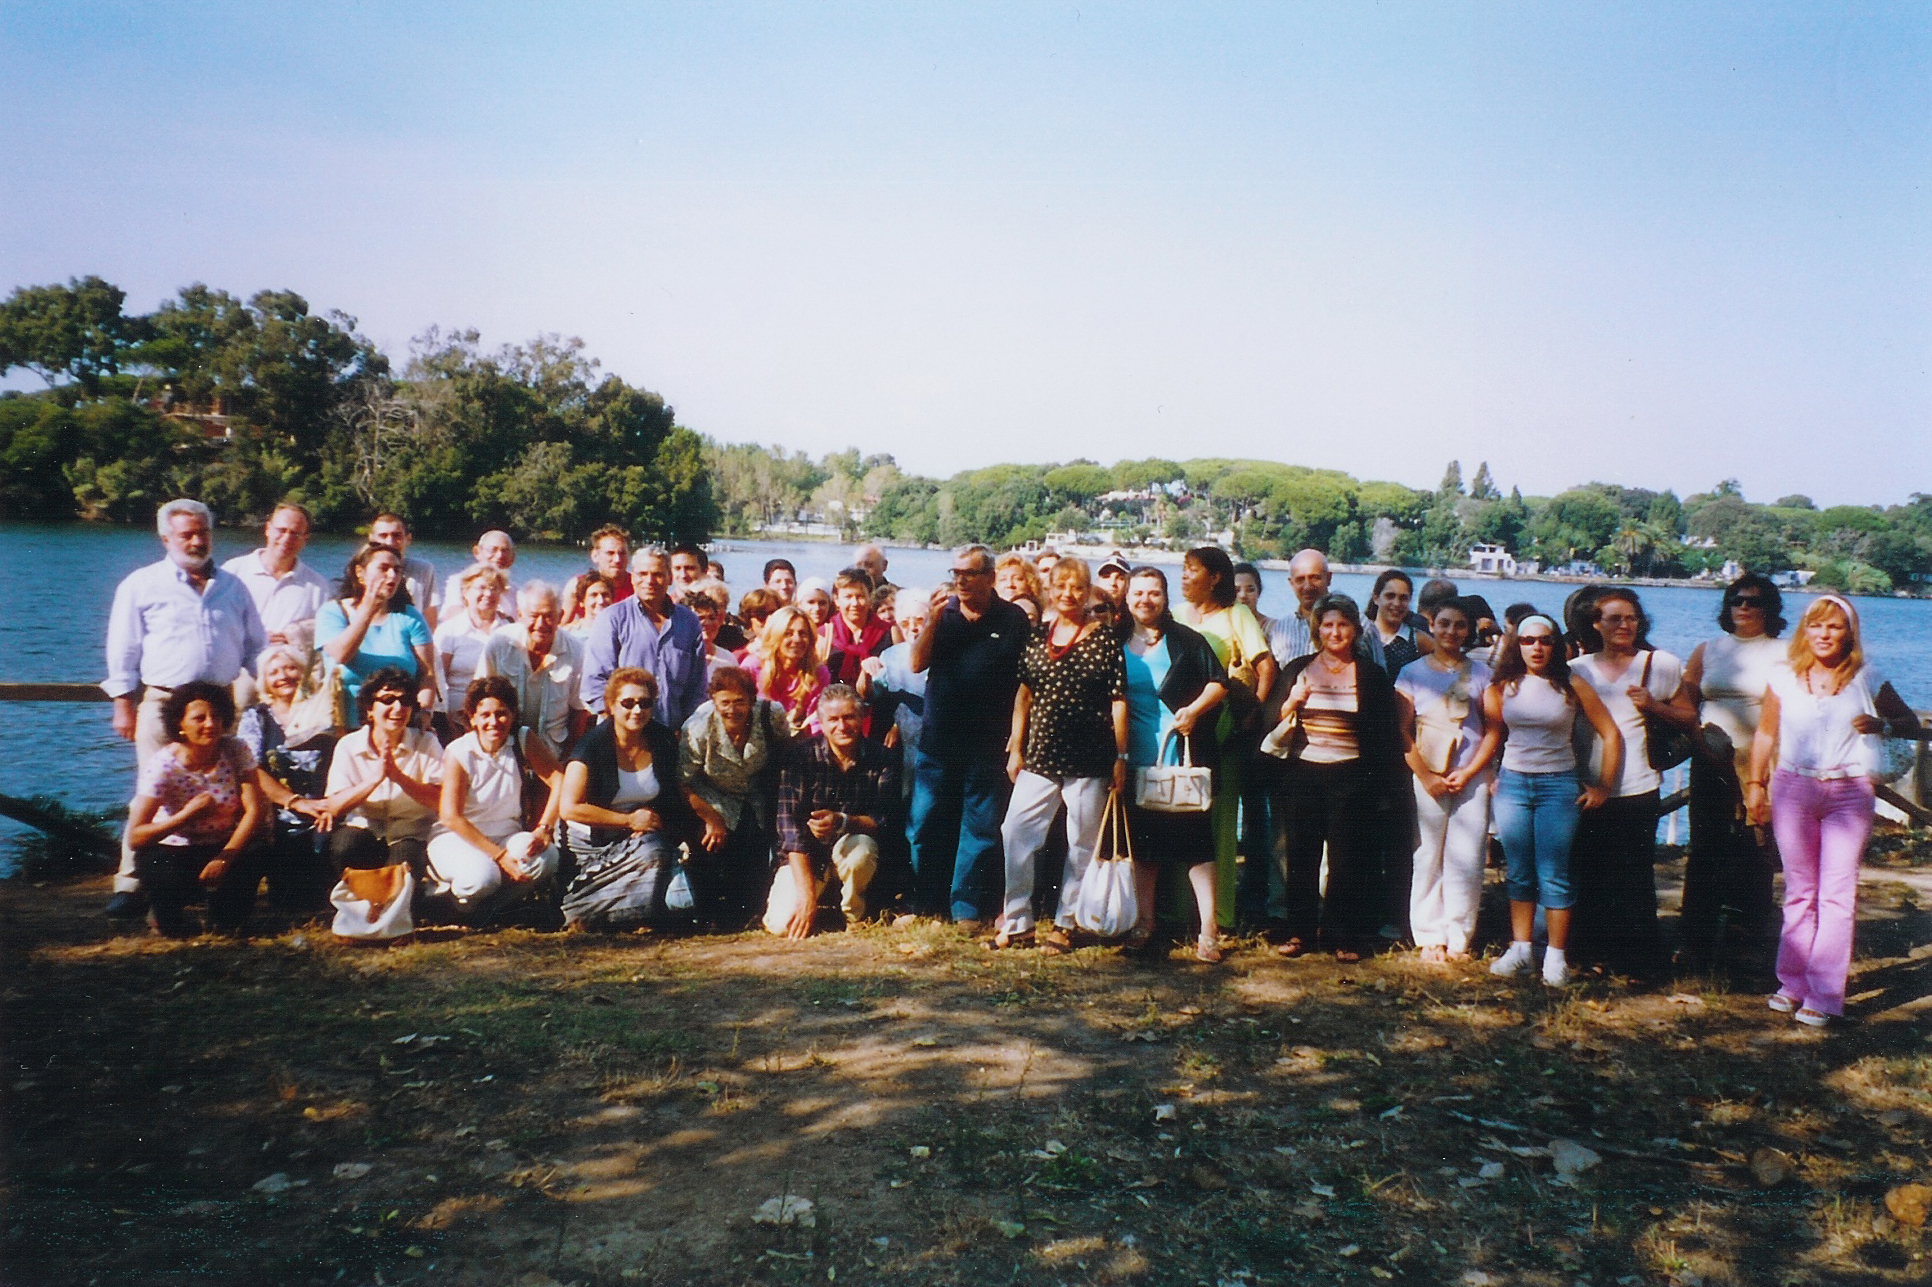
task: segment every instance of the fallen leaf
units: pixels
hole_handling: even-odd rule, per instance
[[[766,1200],[754,1212],[751,1218],[754,1223],[774,1225],[793,1225],[806,1228],[814,1228],[816,1224],[814,1205],[809,1199],[788,1194]]]
[[[1932,1207],[1932,1188],[1922,1184],[1913,1183],[1895,1187],[1886,1193],[1884,1200],[1887,1211],[1898,1223],[1915,1229],[1924,1226]]]
[[[1762,1146],[1750,1155],[1749,1162],[1750,1169],[1757,1184],[1764,1188],[1773,1188],[1783,1183],[1794,1174],[1795,1167],[1791,1158],[1780,1150]]]

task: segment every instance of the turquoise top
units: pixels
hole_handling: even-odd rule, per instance
[[[412,606],[390,611],[370,624],[357,651],[341,669],[344,687],[352,697],[357,692],[364,678],[385,666],[396,666],[422,683],[415,646],[430,646],[432,637],[424,617]],[[316,645],[320,647],[348,629],[348,615],[339,600],[332,600],[322,606],[316,618]]]
[[[1131,647],[1123,645],[1129,718],[1128,758],[1131,765],[1141,767],[1154,765],[1159,758],[1162,745],[1173,726],[1173,714],[1157,696],[1171,666],[1167,641],[1164,637],[1144,655],[1137,655]],[[1166,761],[1170,763],[1178,762],[1179,739],[1167,749]]]

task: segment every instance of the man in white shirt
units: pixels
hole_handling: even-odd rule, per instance
[[[406,520],[396,513],[385,511],[377,515],[370,523],[367,539],[372,544],[383,545],[396,551],[403,560],[403,579],[412,601],[433,633],[438,623],[437,591],[437,574],[434,565],[426,560],[409,558],[406,552],[413,538]]]
[[[517,593],[518,625],[496,631],[485,644],[474,677],[504,676],[518,690],[518,724],[532,729],[561,761],[590,719],[580,691],[583,663],[583,645],[573,636],[560,632],[561,600],[555,587],[540,579],[526,583]]]
[[[216,567],[211,559],[213,516],[198,500],[176,499],[159,508],[156,526],[167,557],[127,575],[116,590],[110,615],[106,650],[107,678],[101,687],[113,700],[113,728],[118,736],[134,743],[139,767],[169,742],[168,731],[162,726],[161,707],[174,688],[197,679],[228,686],[252,666],[268,641],[255,601],[239,578]],[[125,845],[109,915],[132,916],[142,911],[130,850]]]
[[[310,535],[310,515],[304,506],[285,502],[274,509],[265,525],[263,547],[225,562],[221,570],[239,578],[255,603],[270,645],[289,644],[307,654],[312,650],[315,618],[322,604],[330,597],[332,587],[326,579],[299,558]],[[238,709],[252,703],[238,693]]]

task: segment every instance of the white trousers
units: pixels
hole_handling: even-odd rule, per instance
[[[450,892],[462,905],[486,901],[502,893],[519,896],[556,873],[559,863],[559,850],[555,843],[533,853],[533,836],[522,830],[498,841],[532,876],[530,883],[507,882],[499,865],[492,857],[452,832],[443,831],[431,837],[426,846],[430,892]]]
[[[1429,795],[1418,781],[1414,786],[1419,840],[1413,859],[1410,914],[1412,937],[1418,946],[1442,946],[1453,952],[1468,951],[1475,931],[1485,864],[1490,806],[1489,776],[1485,774],[1469,782],[1459,794],[1439,797]]]
[[[1002,829],[1005,858],[1005,901],[1001,928],[1011,936],[1034,928],[1033,897],[1035,861],[1048,836],[1058,805],[1064,800],[1068,813],[1068,851],[1055,920],[1062,928],[1072,928],[1079,889],[1095,847],[1111,783],[1107,777],[1046,776],[1022,770],[1015,781]]]
[[[849,926],[865,918],[865,891],[876,874],[879,852],[877,840],[871,835],[847,834],[834,843],[832,854],[832,872],[840,882],[840,906]],[[830,874],[824,881],[816,881],[809,893],[802,889],[792,866],[787,862],[776,869],[768,896],[763,926],[770,933],[784,935],[802,897],[808,897],[814,905],[832,879]]]

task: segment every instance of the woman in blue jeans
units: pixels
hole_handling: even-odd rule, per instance
[[[1516,975],[1532,966],[1531,933],[1537,904],[1545,908],[1548,940],[1542,978],[1553,987],[1569,981],[1566,953],[1571,907],[1570,852],[1581,810],[1599,808],[1609,796],[1603,784],[1580,785],[1572,736],[1579,712],[1602,741],[1601,776],[1614,782],[1623,754],[1623,737],[1591,685],[1569,672],[1561,631],[1552,619],[1537,613],[1524,618],[1498,645],[1492,680],[1484,695],[1485,719],[1505,730],[1506,742],[1495,797],[1496,828],[1504,848],[1512,931],[1511,947],[1490,967],[1495,975]]]

